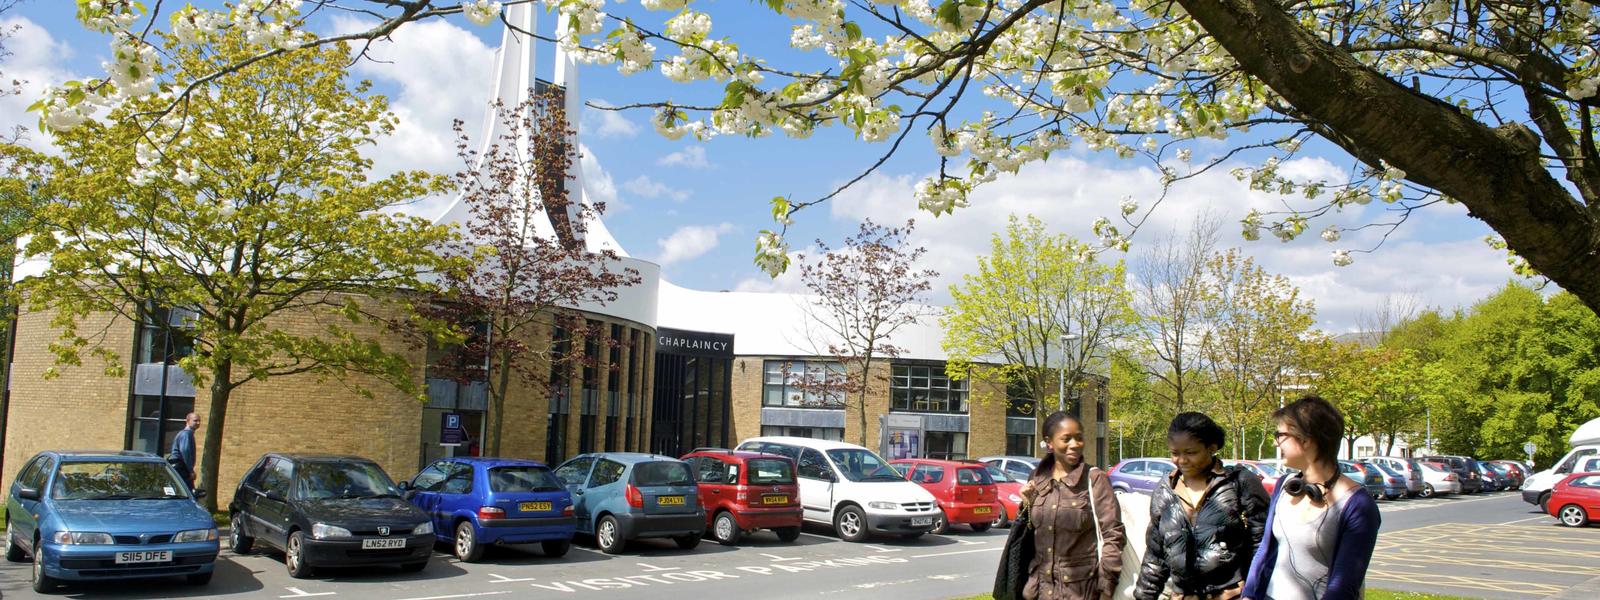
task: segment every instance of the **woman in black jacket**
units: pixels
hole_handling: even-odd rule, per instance
[[[1151,502],[1151,520],[1147,532],[1147,545],[1134,595],[1137,600],[1156,600],[1166,593],[1175,599],[1226,600],[1239,597],[1253,554],[1263,536],[1269,499],[1259,478],[1246,468],[1224,467],[1216,454],[1225,443],[1225,431],[1204,413],[1190,412],[1176,416],[1169,427],[1169,447],[1176,470],[1154,490]]]

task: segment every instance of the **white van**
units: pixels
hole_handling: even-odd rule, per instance
[[[871,534],[896,534],[909,538],[918,537],[933,529],[939,509],[935,498],[920,486],[905,479],[904,474],[872,451],[857,445],[840,442],[796,437],[769,436],[747,439],[736,449],[783,455],[795,460],[804,520],[832,526],[843,541],[862,542]]]
[[[1523,485],[1521,493],[1523,500],[1539,506],[1542,510],[1546,509],[1545,504],[1549,497],[1551,488],[1568,475],[1575,472],[1583,472],[1584,468],[1592,466],[1590,459],[1600,457],[1600,444],[1576,446],[1550,469],[1540,471],[1527,478]]]

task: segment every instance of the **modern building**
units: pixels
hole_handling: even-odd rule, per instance
[[[696,291],[665,282],[657,265],[630,256],[596,218],[575,234],[542,215],[539,230],[546,235],[579,235],[591,250],[611,249],[642,276],[639,284],[619,289],[616,302],[576,307],[587,323],[580,331],[548,326],[537,336],[557,352],[583,352],[592,365],[551,367],[549,385],[513,385],[505,401],[506,434],[499,453],[551,462],[592,451],[646,451],[677,455],[698,447],[729,447],[756,435],[791,435],[864,443],[891,457],[966,457],[1039,453],[1030,401],[1016,398],[1003,383],[948,378],[936,317],[902,329],[892,341],[906,352],[876,364],[863,403],[841,401],[807,383],[841,376],[842,367],[816,350],[829,344],[802,331],[808,299],[800,295]],[[234,483],[261,454],[271,451],[350,453],[375,459],[397,478],[409,477],[434,458],[481,452],[488,403],[486,379],[439,376],[437,351],[406,349],[391,333],[374,326],[359,332],[407,354],[428,392],[424,403],[375,381],[357,381],[374,393],[369,399],[349,386],[302,374],[253,382],[236,389],[229,404],[221,459],[219,501],[227,501]],[[209,397],[176,364],[189,350],[189,341],[171,328],[97,314],[79,329],[104,331],[99,343],[124,354],[127,377],[108,376],[99,365],[60,366],[48,348],[59,333],[48,314],[22,311],[16,323],[0,486],[7,484],[30,455],[51,448],[118,448],[165,453],[190,410],[208,415]],[[553,85],[536,78],[533,41],[508,28],[498,56],[495,98],[505,107],[519,106],[532,88]],[[1097,464],[1105,457],[1105,379],[1090,377],[1096,383],[1080,404],[1090,443],[1086,455]],[[556,49],[552,81],[563,89],[571,128],[577,131],[580,108],[575,61]],[[507,7],[507,20],[533,32],[536,12],[530,4]],[[472,212],[460,198],[437,218],[440,223],[466,223]],[[291,330],[317,326],[311,316],[286,318],[279,325]],[[499,121],[490,113],[482,140],[500,140]],[[15,270],[17,281],[39,271],[40,265],[24,263]],[[181,325],[181,310],[158,317]],[[581,167],[575,162],[576,190],[583,191]]]

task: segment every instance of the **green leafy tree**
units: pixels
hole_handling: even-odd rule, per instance
[[[195,349],[178,363],[210,391],[200,463],[201,488],[216,490],[231,394],[242,386],[280,376],[304,374],[345,382],[348,374],[369,374],[420,398],[419,376],[404,356],[362,332],[384,329],[373,320],[407,313],[409,292],[429,293],[428,275],[451,265],[431,251],[451,237],[446,229],[393,211],[418,197],[445,189],[443,179],[420,172],[401,172],[377,180],[367,176],[371,161],[360,152],[395,126],[383,99],[346,80],[349,53],[337,46],[260,59],[242,31],[230,29],[189,45],[169,37],[161,74],[186,79],[249,60],[223,84],[187,98],[179,112],[159,113],[164,106],[153,98],[119,104],[106,118],[55,131],[61,157],[45,159],[49,177],[39,193],[54,200],[40,209],[41,230],[26,244],[25,253],[49,261],[47,270],[21,284],[31,310],[53,312],[62,336],[50,346],[60,364],[79,364],[85,351],[104,359],[109,371],[120,373],[117,349],[95,344],[78,325],[91,314],[109,312],[135,322],[151,322],[163,306],[194,311],[186,324]],[[355,391],[371,395],[360,383],[348,383]],[[205,500],[214,511],[216,494]]]

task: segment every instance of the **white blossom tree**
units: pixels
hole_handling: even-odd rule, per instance
[[[1153,162],[1167,186],[1237,160],[1250,165],[1232,170],[1254,188],[1295,196],[1280,212],[1252,213],[1242,221],[1245,235],[1291,239],[1311,229],[1313,220],[1376,200],[1391,205],[1394,218],[1370,225],[1395,227],[1431,204],[1459,201],[1500,235],[1495,239],[1527,273],[1538,272],[1600,309],[1600,156],[1594,141],[1593,111],[1600,106],[1600,17],[1593,0],[1487,0],[1465,3],[1443,0],[1290,2],[1253,0],[767,0],[748,10],[772,10],[793,21],[789,53],[769,60],[745,52],[735,37],[712,34],[712,18],[685,0],[641,0],[642,10],[618,0],[542,0],[574,17],[557,41],[589,62],[614,64],[623,74],[655,70],[676,81],[699,82],[703,102],[646,101],[620,107],[654,109],[657,129],[667,137],[782,134],[802,139],[821,127],[845,126],[866,142],[885,143],[885,159],[916,133],[939,153],[938,170],[915,187],[919,205],[936,216],[964,207],[975,188],[1047,157],[1077,139],[1090,149]],[[90,117],[95,107],[157,94],[171,106],[231,75],[231,67],[189,79],[156,78],[156,36],[196,37],[198,31],[240,27],[261,50],[254,60],[334,41],[379,39],[410,22],[458,14],[485,26],[516,1],[344,0],[239,0],[218,10],[149,8],[130,0],[77,0],[79,21],[112,37],[107,75],[58,87],[37,105],[46,126],[66,129]],[[1292,178],[1278,168],[1313,137],[1342,149],[1359,168],[1346,180]],[[787,267],[785,232],[797,212],[838,195],[837,191],[811,199],[774,198],[775,226],[758,238],[757,263],[772,273]],[[1093,227],[1104,246],[1122,248],[1162,199],[1121,202]],[[325,10],[355,11],[379,19],[366,31],[320,36],[305,27],[305,14]],[[1374,247],[1333,246],[1332,261],[1343,266]],[[1229,151],[1195,157],[1208,138],[1229,139]],[[1321,228],[1323,239],[1339,245],[1341,225]],[[769,32],[733,32],[755,38]]]

